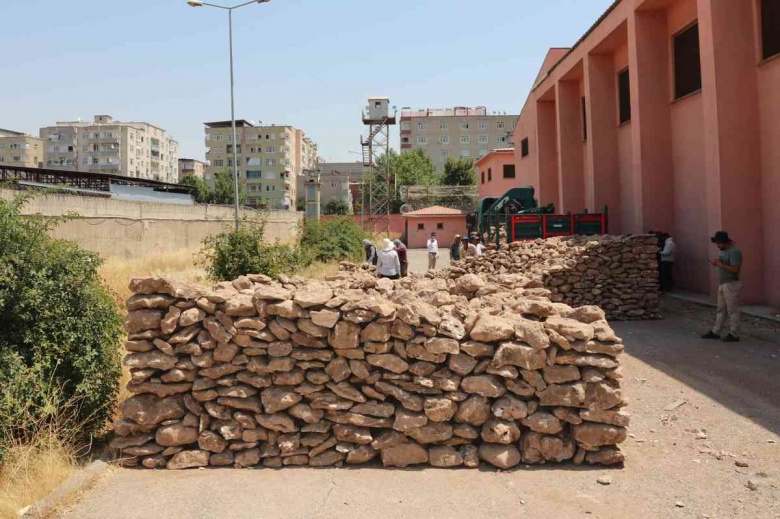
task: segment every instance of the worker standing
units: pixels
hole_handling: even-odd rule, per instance
[[[428,241],[427,240],[428,263],[428,270],[435,270],[439,252],[438,242],[436,238],[436,233],[432,232]]]
[[[454,237],[453,243],[450,246],[450,261],[452,262],[457,261],[461,259],[461,236],[457,234]]]
[[[675,259],[676,245],[672,237],[667,233],[662,233],[663,245],[660,255],[660,286],[662,292],[668,292],[672,290],[673,286],[673,282],[672,273]]]
[[[478,233],[472,233],[470,237],[471,237],[471,243],[475,250],[477,256],[483,255],[485,248],[480,242],[480,237]]]
[[[401,277],[408,277],[408,250],[404,243],[400,239],[394,240],[395,250],[397,253],[399,258],[401,271],[400,274]]]
[[[720,250],[719,257],[709,262],[718,269],[718,281],[717,316],[714,328],[701,337],[705,339],[721,339],[725,342],[739,342],[740,311],[739,304],[739,292],[741,288],[740,274],[742,265],[742,252],[738,249],[725,231],[719,231],[710,239]],[[724,337],[720,336],[727,325],[729,333]]]
[[[378,254],[377,270],[379,278],[387,278],[395,280],[400,278],[401,270],[400,260],[393,243],[390,239],[386,238],[383,241],[383,249]]]

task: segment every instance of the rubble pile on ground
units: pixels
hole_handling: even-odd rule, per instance
[[[488,280],[473,274],[452,280],[411,277],[396,282],[363,272],[342,272],[325,282],[282,276],[276,281],[264,276],[247,276],[206,289],[157,278],[132,280],[126,323],[130,398],[121,403],[112,447],[120,450],[124,465],[175,469],[211,466],[322,466],[364,464],[377,457],[386,468],[425,464],[437,467],[478,467],[481,461],[504,470],[519,464],[572,461],[576,464],[616,464],[625,459],[617,445],[626,439],[628,422],[618,362],[624,346],[605,320],[604,312],[593,305],[576,308],[549,300],[550,292],[537,280],[505,273]]]
[[[466,273],[488,275],[518,273],[543,281],[545,287],[552,291],[551,299],[556,302],[563,302],[572,306],[595,305],[605,310],[607,317],[616,320],[651,319],[660,318],[657,256],[657,237],[650,235],[629,236],[576,236],[513,243],[499,251],[488,251],[482,256],[466,258],[453,264],[449,271],[444,271],[441,275],[454,279]]]

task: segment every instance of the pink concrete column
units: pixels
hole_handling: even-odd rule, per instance
[[[556,208],[560,208],[560,187],[558,171],[557,146],[556,103],[552,101],[537,101],[537,129],[538,179],[539,191],[536,195],[540,205],[546,205],[550,203],[556,204]]]
[[[579,83],[575,81],[558,81],[556,86],[558,133],[558,165],[560,188],[560,212],[581,212],[585,206],[585,193],[584,172],[581,98],[579,92]]]
[[[588,130],[588,146],[591,165],[586,169],[585,190],[589,195],[586,200],[586,206],[593,212],[600,212],[605,204],[609,207],[610,219],[610,232],[618,234],[623,231],[620,220],[621,210],[621,188],[617,136],[617,75],[614,69],[614,62],[612,54],[588,54],[585,59],[585,83],[586,101],[589,107]]]
[[[638,180],[632,198],[623,202],[632,204],[642,228],[633,231],[646,231],[651,228],[665,230],[674,233],[674,170],[672,158],[671,132],[669,38],[665,11],[634,11],[628,18],[628,37],[632,122],[633,173]]]
[[[698,0],[705,135],[705,157],[708,229],[712,232],[722,229],[728,231],[738,243],[744,254],[744,264],[742,272],[743,289],[742,296],[745,302],[762,302],[765,298],[763,271],[764,258],[762,214],[760,125],[756,59],[754,38],[747,36],[754,34],[752,2],[734,2],[730,0]],[[778,228],[769,231],[778,234]]]

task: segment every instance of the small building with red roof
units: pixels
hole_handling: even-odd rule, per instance
[[[460,210],[439,206],[433,206],[404,214],[408,249],[426,248],[428,240],[432,232],[435,232],[440,249],[446,250],[453,241],[456,234],[467,235],[466,214]]]

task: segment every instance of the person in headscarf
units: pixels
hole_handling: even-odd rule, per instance
[[[408,250],[404,243],[397,239],[393,241],[397,253],[399,258],[401,270],[400,275],[402,277],[408,277]]]
[[[398,254],[392,241],[387,238],[383,239],[383,249],[378,254],[378,260],[377,267],[379,278],[400,279],[401,267]]]
[[[365,266],[372,265],[376,266],[378,261],[378,257],[377,248],[370,240],[364,239],[362,243],[364,247],[365,253]]]

